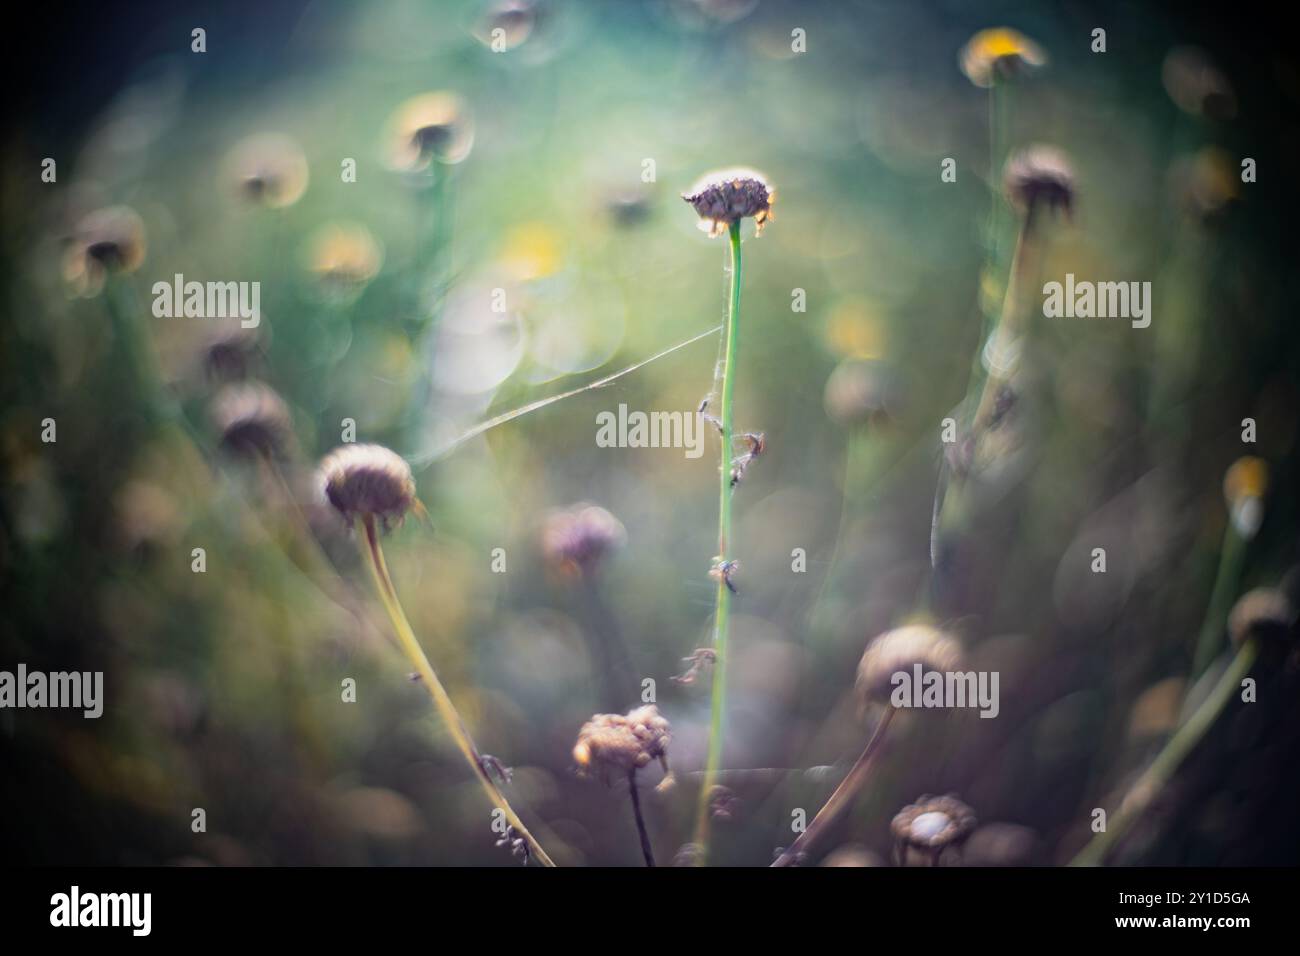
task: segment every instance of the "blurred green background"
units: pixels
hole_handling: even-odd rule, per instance
[[[104,670],[107,708],[98,722],[51,711],[2,712],[4,858],[13,862],[506,865],[482,797],[395,650],[351,541],[310,498],[312,468],[353,418],[357,435],[413,458],[432,527],[412,518],[384,546],[409,617],[482,748],[514,768],[510,798],[561,864],[637,865],[640,857],[625,794],[571,772],[577,728],[601,706],[589,641],[619,636],[673,727],[674,790],[647,798],[650,834],[664,862],[689,839],[707,728],[708,682],[675,686],[683,657],[708,643],[716,546],[716,440],[694,461],[678,450],[596,448],[596,414],[609,409],[694,410],[713,385],[714,337],[446,451],[448,441],[486,417],[590,381],[710,329],[725,317],[726,240],[708,240],[678,195],[709,169],[739,164],[761,169],[776,186],[775,220],[756,242],[747,223],[737,425],[766,432],[768,449],[735,495],[738,582],[725,764],[738,808],[715,828],[717,862],[762,865],[789,839],[792,808],[814,814],[865,740],[852,680],[867,639],[911,616],[927,593],[933,618],[960,636],[976,666],[1002,672],[1000,718],[962,714],[910,723],[892,739],[878,778],[814,856],[849,845],[888,858],[890,817],[921,793],[959,792],[982,820],[1025,827],[1026,862],[1065,863],[1087,839],[1090,809],[1112,805],[1173,728],[1225,538],[1224,470],[1243,453],[1264,457],[1272,473],[1262,529],[1246,550],[1236,590],[1280,583],[1296,560],[1297,332],[1287,162],[1296,147],[1298,74],[1265,22],[1227,28],[1193,9],[1127,4],[547,2],[523,15],[479,3],[299,3],[178,10],[149,4],[49,19],[11,69],[21,75],[4,143],[0,668]],[[1076,216],[1051,225],[1043,275],[1153,282],[1153,323],[1037,319],[1024,475],[999,491],[936,575],[929,570],[930,517],[940,460],[939,423],[963,399],[998,274],[989,261],[989,95],[962,75],[957,53],[977,29],[1006,24],[1037,40],[1051,61],[1012,90],[1005,146],[1049,142],[1070,154],[1078,177]],[[1260,672],[1261,699],[1218,726],[1117,856],[1122,863],[1296,863],[1299,731],[1293,671]],[[290,408],[296,445],[280,469],[298,504],[266,472],[223,456],[207,411],[219,384],[204,363],[233,320],[153,319],[150,286],[173,277],[261,282],[262,318],[246,374],[275,388]],[[87,211],[121,203],[137,210],[148,236],[145,263],[125,279],[166,394],[178,400],[192,431],[160,428],[124,382],[104,295],[75,296],[63,275],[68,238]],[[431,188],[386,167],[388,121],[405,100],[432,89],[459,93],[474,130],[464,161],[435,167]],[[587,590],[549,571],[538,540],[546,513],[585,500],[609,509],[628,533]],[[245,201],[224,174],[232,149],[263,131],[291,137],[311,173],[302,198],[278,210]],[[895,391],[889,420],[851,426],[828,415],[824,387],[836,367],[853,360],[886,363]],[[1191,115],[1169,96],[1167,56],[1188,43],[1202,48],[1234,90],[1227,114]],[[1214,149],[1259,160],[1259,179],[1208,210],[1186,178]],[[363,227],[374,241],[373,275],[323,280],[319,236],[337,223]],[[306,572],[305,516],[339,572]],[[1106,546],[1108,574],[1088,574],[1088,552]],[[58,183],[39,182],[43,157],[58,159]],[[1108,29],[1108,52],[1089,52],[1095,26]],[[1258,444],[1239,441],[1245,416],[1258,421]],[[207,53],[190,52],[192,27],[207,29]],[[57,444],[40,442],[43,418],[57,420]],[[192,548],[207,550],[207,573],[191,573]],[[192,808],[206,809],[207,833],[191,833]],[[943,158],[956,158],[957,182],[939,181]],[[341,702],[340,681],[357,680],[357,703]],[[807,551],[807,573],[791,573],[793,548]],[[806,30],[807,53],[791,52],[792,29]]]

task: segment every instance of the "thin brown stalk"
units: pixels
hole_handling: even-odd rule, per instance
[[[815,842],[835,821],[850,804],[867,781],[895,711],[891,706],[883,714],[866,746],[854,765],[806,829],[773,863],[772,867],[785,867],[797,865],[801,856],[810,852]]]

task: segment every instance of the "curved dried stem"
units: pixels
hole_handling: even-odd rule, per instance
[[[383,556],[373,514],[362,517],[364,531],[363,554],[370,569],[382,602],[394,628],[400,646],[432,698],[439,714],[493,805],[501,810],[509,823],[530,846],[530,851],[542,865],[550,867],[555,864],[510,805],[490,775],[489,771],[455,707],[414,634],[400,604]]]

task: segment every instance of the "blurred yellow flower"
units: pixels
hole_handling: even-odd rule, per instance
[[[1031,72],[1046,64],[1048,57],[1039,45],[1022,34],[1010,28],[1000,27],[978,31],[961,50],[960,61],[962,72],[978,87],[992,87],[996,81],[1011,79]]]
[[[885,352],[885,335],[874,306],[863,298],[853,297],[839,302],[834,308],[827,319],[824,333],[827,346],[838,357],[856,359],[874,359],[883,357]]]
[[[547,277],[559,270],[562,260],[562,254],[559,236],[555,230],[544,222],[534,221],[519,224],[511,228],[505,239],[500,258],[514,280],[525,281]]]
[[[382,260],[380,247],[368,229],[362,225],[350,223],[334,223],[323,227],[317,231],[309,242],[307,256],[308,269],[324,284],[336,290],[354,289],[367,283],[378,273]]]

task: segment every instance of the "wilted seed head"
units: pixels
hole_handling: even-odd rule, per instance
[[[960,63],[963,73],[977,86],[986,88],[993,86],[995,82],[1018,78],[1028,74],[1043,66],[1048,59],[1044,50],[1036,43],[1016,30],[1000,27],[982,30],[975,34],[961,50]]]
[[[382,253],[376,240],[366,227],[356,223],[334,223],[322,227],[312,236],[307,249],[307,263],[310,270],[328,291],[348,292],[366,284],[378,273],[382,260]]]
[[[1234,646],[1240,647],[1246,641],[1253,638],[1274,649],[1284,646],[1296,623],[1296,609],[1283,591],[1272,588],[1258,588],[1248,592],[1239,598],[1229,614],[1228,631]]]
[[[113,273],[129,273],[135,271],[144,260],[146,248],[144,226],[139,216],[129,207],[117,206],[97,210],[83,217],[76,226],[64,260],[64,277],[82,294],[95,294],[101,287],[106,275]]]
[[[962,655],[960,646],[956,640],[938,629],[925,625],[906,625],[878,636],[869,643],[860,661],[856,683],[856,691],[863,706],[873,702],[887,702],[893,689],[892,678],[898,672],[911,672],[915,664],[920,664],[927,671],[951,672],[961,669]]]
[[[580,772],[587,774],[595,772],[606,777],[610,771],[633,772],[657,759],[667,773],[667,748],[671,738],[671,729],[668,721],[660,715],[655,705],[651,704],[633,710],[626,714],[596,714],[581,729],[572,754]]]
[[[264,133],[251,136],[239,142],[230,152],[226,161],[227,176],[240,196],[250,203],[270,208],[284,208],[298,201],[306,190],[309,179],[309,169],[305,155],[296,142],[288,136],[277,133]]]
[[[947,847],[959,844],[971,834],[977,823],[973,810],[957,798],[955,794],[943,796],[923,795],[914,803],[903,808],[891,821],[891,832],[897,843],[904,863],[908,849],[927,850],[933,859]]]
[[[695,209],[701,220],[699,227],[713,237],[726,232],[731,224],[747,217],[753,217],[756,225],[756,235],[761,233],[764,226],[772,217],[771,206],[775,199],[775,192],[763,175],[751,169],[735,168],[708,173],[700,179],[681,197]]]
[[[230,384],[221,389],[213,400],[211,410],[212,419],[219,434],[221,448],[238,457],[254,458],[259,456],[273,458],[282,456],[291,446],[293,437],[291,416],[287,406],[274,390],[261,383]]]
[[[885,424],[894,418],[900,404],[901,388],[897,372],[886,363],[875,360],[845,360],[835,368],[825,384],[824,405],[831,418],[842,424]]]
[[[1030,217],[1041,207],[1061,211],[1068,216],[1072,213],[1075,196],[1075,178],[1071,163],[1063,152],[1051,146],[1035,145],[1026,148],[1011,157],[1004,168],[1004,189],[1009,202],[1020,214]]]
[[[1244,456],[1234,462],[1225,473],[1223,491],[1233,527],[1244,538],[1248,540],[1254,537],[1263,519],[1263,499],[1268,487],[1268,464],[1261,458],[1253,456]]]
[[[626,539],[626,532],[621,522],[606,509],[593,504],[579,503],[569,508],[552,510],[547,516],[542,531],[542,551],[547,560],[564,573],[575,575],[589,575],[596,569],[606,555],[622,545]]]
[[[394,521],[399,522],[416,502],[416,487],[410,466],[403,458],[385,447],[373,444],[344,444],[323,458],[318,470],[319,485],[330,504],[350,523],[357,517],[375,516],[381,518],[385,526]]]
[[[473,123],[464,102],[454,93],[440,91],[422,94],[408,100],[398,109],[389,122],[389,163],[393,168],[408,172],[418,172],[426,169],[435,161],[446,164],[459,163],[469,155],[474,139]]]

